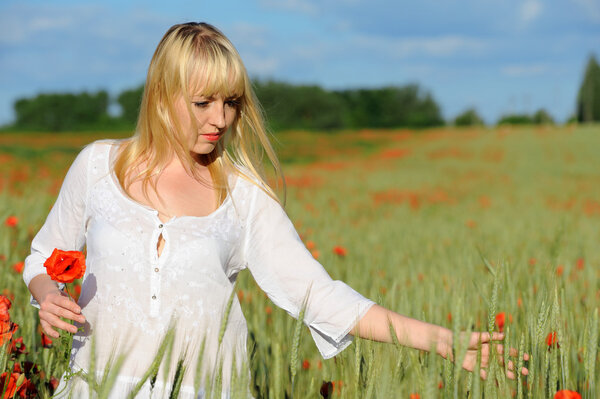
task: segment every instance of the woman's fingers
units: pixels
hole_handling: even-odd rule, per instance
[[[44,320],[45,319],[40,318],[40,322],[42,329],[46,335],[53,338],[57,338],[59,337],[59,333],[52,328],[49,323]]]
[[[54,327],[73,333],[77,333],[77,327],[73,325],[62,320],[56,315],[43,310],[39,311],[40,320],[46,322],[50,326]],[[58,333],[50,327],[49,330],[55,333],[50,335],[57,339]]]
[[[81,308],[77,304],[66,297],[62,295],[52,295],[47,298],[40,306],[40,310],[62,317],[82,323],[86,322],[85,321],[85,317],[81,314]]]

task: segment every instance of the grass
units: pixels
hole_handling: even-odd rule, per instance
[[[600,157],[596,156],[600,141],[597,126],[561,127],[442,129],[419,131],[367,131],[328,133],[282,132],[275,135],[288,185],[287,210],[302,238],[333,278],[342,280],[367,297],[402,314],[445,326],[456,332],[497,330],[496,314],[505,312],[507,343],[532,357],[525,365],[532,373],[515,381],[505,378],[503,367],[494,363],[485,382],[438,356],[401,347],[359,340],[334,359],[322,360],[306,329],[266,299],[247,271],[239,275],[236,290],[249,327],[248,359],[243,359],[252,374],[235,375],[232,394],[243,398],[249,388],[256,398],[314,398],[325,397],[364,398],[410,397],[475,398],[552,398],[558,389],[576,390],[585,398],[598,398],[598,307],[600,303],[600,229]],[[7,134],[0,135],[0,221],[13,214],[19,218],[17,227],[0,226],[0,291],[14,295],[11,319],[20,326],[15,338],[22,337],[28,353],[0,355],[0,371],[12,370],[15,364],[35,363],[39,371],[26,373],[42,397],[50,397],[50,376],[59,378],[67,367],[68,343],[55,342],[52,348],[41,347],[36,310],[28,305],[29,294],[13,266],[27,255],[31,239],[43,222],[67,168],[81,146],[105,134],[72,134],[54,136]],[[456,341],[455,355],[458,360],[466,348]],[[550,333],[556,332],[558,345],[545,342]],[[333,248],[340,245],[348,251],[345,256],[335,254]]]

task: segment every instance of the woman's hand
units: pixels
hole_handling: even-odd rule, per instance
[[[484,332],[472,332],[469,337],[468,345],[464,360],[462,364],[463,368],[469,371],[474,371],[477,363],[478,351],[481,350],[481,367],[479,372],[482,379],[486,379],[492,349],[495,347],[497,355],[496,356],[500,365],[504,366],[504,357],[503,355],[505,350],[503,344],[495,343],[504,339],[504,334],[495,332],[490,338],[490,333]],[[515,365],[513,361],[509,361],[506,374],[509,379],[516,379],[515,369]],[[509,348],[509,356],[514,357],[518,357],[518,351],[514,348]],[[520,371],[524,375],[528,375],[528,369],[524,367]],[[522,360],[529,360],[529,355],[525,353]],[[465,339],[465,335],[461,335],[458,339]],[[447,353],[451,354],[451,348]],[[450,342],[450,348],[452,344]]]
[[[40,305],[39,316],[42,329],[47,336],[57,338],[61,335],[53,328],[61,329],[73,333],[77,333],[77,327],[61,319],[61,317],[81,323],[85,323],[85,318],[81,313],[81,308],[65,293],[58,289],[55,283],[46,275],[42,275],[34,277],[31,282],[29,288],[32,294]]]
[[[374,304],[353,329],[350,334],[381,342],[393,342],[390,332],[390,325],[395,333],[398,341],[401,345],[425,351],[429,351],[435,348],[436,352],[443,357],[455,361],[452,357],[453,339],[454,339],[452,331],[446,328],[407,317]],[[481,346],[481,367],[479,371],[482,378],[486,379],[492,348],[496,347],[497,357],[500,364],[504,363],[504,346],[498,342],[505,338],[503,333],[495,333],[490,337],[490,333],[482,332],[472,332],[468,338],[468,348],[463,362],[462,367],[469,371],[474,371],[477,363],[478,351]],[[507,378],[515,379],[515,362],[509,361],[507,373]],[[511,347],[508,354],[513,357],[518,356],[518,351]],[[529,372],[524,366],[520,372],[526,376]],[[463,333],[458,338],[463,340],[467,338]],[[529,356],[525,353],[522,360],[528,360]]]

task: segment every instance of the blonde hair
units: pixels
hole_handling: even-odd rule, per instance
[[[127,193],[133,181],[141,181],[145,196],[150,185],[156,190],[156,181],[153,177],[160,174],[174,154],[194,177],[199,178],[193,159],[175,114],[174,102],[178,95],[184,95],[191,116],[191,95],[213,96],[217,94],[225,98],[236,98],[237,115],[228,132],[218,143],[212,152],[201,156],[201,161],[207,165],[217,196],[217,204],[222,204],[230,189],[227,177],[229,173],[235,173],[259,186],[272,197],[277,200],[274,190],[267,182],[264,174],[263,163],[265,153],[276,174],[276,182],[282,182],[285,192],[285,184],[279,163],[268,138],[261,109],[242,61],[233,44],[217,29],[210,24],[189,22],[172,26],[160,41],[150,63],[134,136],[123,144],[115,161],[114,170],[117,178]],[[197,119],[191,118],[194,124]]]

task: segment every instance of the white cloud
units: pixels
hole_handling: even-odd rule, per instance
[[[519,9],[519,18],[522,23],[527,24],[533,21],[539,17],[542,12],[543,8],[543,4],[538,0],[525,0],[521,5]]]
[[[485,42],[480,39],[455,35],[446,35],[435,37],[390,38],[376,37],[363,35],[355,38],[355,42],[362,47],[384,53],[392,56],[396,58],[403,58],[416,55],[427,55],[437,57],[442,57],[451,56],[463,52],[479,52],[483,50],[487,47]]]
[[[521,64],[521,65],[517,64],[513,65],[507,65],[501,68],[501,73],[506,76],[513,77],[536,76],[544,73],[548,71],[548,65],[540,64],[527,64],[529,65]]]

